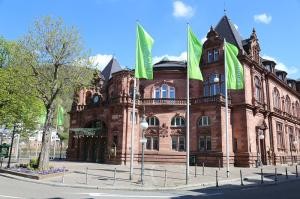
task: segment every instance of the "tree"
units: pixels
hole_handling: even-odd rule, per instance
[[[78,31],[73,27],[66,26],[61,19],[53,19],[50,17],[45,17],[37,21],[22,41],[24,47],[30,54],[25,61],[27,66],[30,67],[32,73],[35,79],[34,84],[29,85],[37,90],[37,95],[42,101],[46,111],[46,118],[43,130],[42,143],[41,151],[39,155],[39,164],[38,169],[43,170],[48,169],[49,164],[50,136],[49,128],[53,125],[53,116],[54,116],[56,100],[65,93],[73,93],[75,88],[88,82],[92,76],[92,70],[88,68],[90,65],[87,57],[83,50],[83,46]]]
[[[26,85],[33,81],[32,76],[28,72],[23,66],[21,61],[23,54],[24,50],[21,45],[16,42],[8,41],[7,42],[4,38],[0,38],[0,124],[4,124],[8,127],[12,127],[15,123],[22,123],[24,129],[31,129],[35,128],[37,120],[41,113],[42,107],[42,101],[35,97],[35,89],[29,90]]]

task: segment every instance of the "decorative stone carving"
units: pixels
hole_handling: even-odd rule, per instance
[[[159,126],[159,136],[165,138],[163,137],[168,137],[168,128],[164,122],[160,128]]]
[[[145,132],[145,136],[153,136],[158,135],[158,128],[156,127],[149,127]]]
[[[187,132],[186,131],[185,127],[171,127],[171,133],[169,134],[174,135],[183,135]]]

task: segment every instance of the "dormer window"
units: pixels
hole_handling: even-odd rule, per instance
[[[213,61],[213,54],[211,50],[208,50],[208,57],[207,61],[208,63],[212,63]]]
[[[213,57],[214,61],[218,61],[219,59],[219,50],[218,49],[214,49],[214,56]]]

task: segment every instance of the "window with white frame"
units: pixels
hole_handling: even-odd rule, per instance
[[[184,118],[180,116],[175,116],[177,117],[173,117],[171,121],[171,126],[174,127],[184,127],[185,125],[185,119]]]
[[[260,79],[259,79],[256,75],[254,79],[255,89],[255,98],[258,102],[262,102],[262,87]]]
[[[147,140],[146,147],[147,150],[159,150],[159,140],[158,136],[147,136],[146,139]]]
[[[198,147],[199,145],[199,151],[210,151],[211,149],[211,136],[209,135],[201,135],[203,136],[199,136],[199,140],[198,145],[199,143]]]
[[[150,128],[151,127],[159,126],[159,121],[157,117],[151,116],[153,117],[148,117],[146,120]]]
[[[185,151],[185,136],[171,136],[172,144],[171,142],[172,148],[172,150],[177,151]]]
[[[219,50],[218,49],[214,49],[213,51],[214,53],[214,57],[213,55],[214,61],[218,61],[219,59]]]
[[[273,93],[273,104],[275,108],[280,109],[281,109],[280,106],[281,106],[280,101],[280,96],[279,92],[277,88],[274,88]]]
[[[168,98],[175,99],[175,88],[171,86],[166,85],[168,84],[165,84],[161,85],[161,87],[156,87],[154,90],[154,98],[157,99],[164,98]]]
[[[204,116],[200,117],[200,118],[198,122],[198,126],[209,126],[211,124],[210,117],[208,116]]]
[[[290,114],[291,114],[291,101],[288,95],[286,97],[286,110],[285,111]]]

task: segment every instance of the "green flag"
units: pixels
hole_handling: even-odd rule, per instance
[[[225,50],[225,59],[227,70],[227,76],[226,74],[227,82],[227,88],[230,89],[243,89],[244,87],[244,75],[243,68],[237,57],[238,53],[239,52],[237,47],[234,45],[225,41],[224,40]]]
[[[153,74],[152,59],[152,55],[151,50],[152,52],[152,46],[154,41],[150,35],[144,30],[142,26],[138,24],[137,27],[136,49],[136,60],[135,73],[135,77],[138,78],[153,79]]]
[[[64,110],[62,106],[58,106],[57,121],[57,126],[62,126],[64,123]]]
[[[192,31],[190,27],[188,27],[188,69],[189,77],[190,79],[203,80],[203,78],[199,65],[202,53],[202,45],[200,41],[197,38]]]

